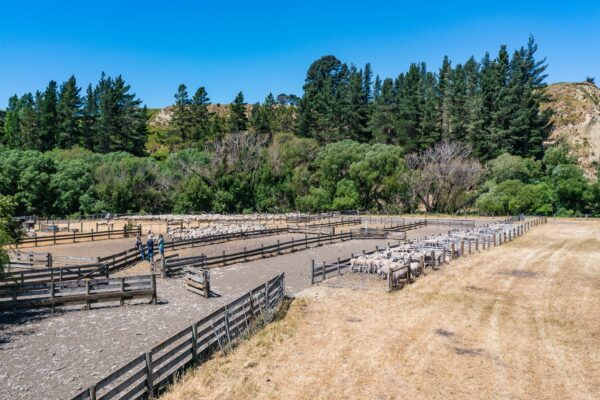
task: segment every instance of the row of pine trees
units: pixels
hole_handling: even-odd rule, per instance
[[[473,56],[463,64],[453,65],[446,56],[438,72],[429,71],[424,63],[410,65],[408,71],[393,78],[374,77],[370,64],[361,69],[341,62],[333,56],[323,56],[308,68],[302,99],[292,95],[267,96],[264,102],[248,106],[241,91],[228,107],[226,116],[209,110],[210,100],[205,87],[199,87],[191,98],[185,85],[180,85],[176,93],[171,122],[160,138],[171,149],[203,144],[224,134],[249,130],[259,134],[294,131],[298,136],[313,138],[322,143],[330,143],[345,139],[367,142],[401,145],[407,152],[423,150],[444,139],[469,143],[477,156],[483,159],[491,159],[504,152],[522,156],[541,158],[549,127],[550,115],[548,111],[540,112],[540,106],[544,101],[545,60],[535,60],[536,44],[531,37],[527,45],[510,54],[504,45],[493,59],[487,52],[479,62]],[[79,146],[98,152],[126,151],[136,155],[145,155],[148,132],[146,109],[121,76],[113,78],[102,75],[98,83],[82,94],[74,76],[59,86],[52,80],[43,92],[11,97],[0,127],[3,132],[0,142],[11,148],[46,150]]]
[[[494,59],[487,52],[480,62],[472,56],[466,63],[453,65],[446,56],[438,73],[427,70],[425,63],[411,65],[408,71],[394,78],[374,77],[369,63],[362,69],[346,65],[332,56],[323,57],[312,64],[307,73],[303,96],[298,106],[297,133],[302,136],[312,137],[324,142],[331,142],[347,138],[363,142],[373,142],[402,145],[407,151],[423,150],[444,139],[469,143],[480,158],[489,159],[506,152],[522,156],[542,157],[542,144],[548,133],[550,117],[549,111],[540,112],[540,105],[544,100],[545,60],[535,61],[537,46],[531,37],[527,45],[517,50],[510,56],[506,46],[502,46]]]
[[[105,153],[116,151],[126,151],[136,155],[144,155],[147,132],[147,112],[140,99],[134,94],[121,76],[114,78],[102,74],[97,84],[89,87],[83,96],[74,76],[71,77],[59,87],[55,81],[51,81],[43,92],[27,93],[19,97],[15,95],[10,98],[4,117],[2,142],[10,148],[26,149],[46,151],[56,148],[68,148],[79,146],[96,152]]]

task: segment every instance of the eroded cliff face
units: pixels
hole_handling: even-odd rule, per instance
[[[595,176],[596,170],[594,163],[600,162],[600,89],[592,83],[561,83],[548,86],[546,90],[551,101],[543,106],[551,109],[555,112],[552,118],[553,127],[547,142],[551,145],[562,141],[570,146],[574,155],[578,158],[587,175],[591,177]]]

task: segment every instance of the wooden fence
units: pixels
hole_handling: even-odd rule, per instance
[[[43,267],[51,267],[53,262],[51,253],[45,252],[42,253],[38,252],[28,252],[17,249],[8,252],[9,257],[10,261],[10,267],[24,268]]]
[[[547,217],[535,217],[511,228],[506,232],[486,236],[473,240],[468,240],[462,239],[452,243],[438,250],[442,253],[440,261],[442,264],[462,256],[469,255],[501,245],[523,235],[533,227],[547,223]],[[341,275],[346,270],[350,269],[351,265],[350,260],[355,257],[352,254],[351,258],[341,260],[338,258],[337,262],[329,263],[315,264],[315,260],[312,260],[310,273],[311,279],[311,284],[324,282],[328,277]],[[400,287],[404,283],[412,281],[410,268],[406,266],[402,266],[392,272],[397,272],[405,268],[407,273],[395,275],[391,274],[388,275],[387,290],[394,290]],[[432,250],[431,260],[427,263],[424,257],[418,260],[421,270],[427,266],[435,268],[439,265]],[[363,251],[363,255],[378,253],[380,249],[376,248],[376,250],[369,252]],[[388,245],[390,249],[400,245]]]
[[[264,258],[282,254],[286,252],[292,252],[309,248],[310,244],[320,246],[327,243],[331,244],[336,242],[352,240],[353,236],[351,232],[345,233],[309,237],[305,235],[305,239],[287,241],[267,246],[262,246],[249,249],[245,248],[243,251],[229,254],[223,251],[222,255],[207,257],[203,256],[195,257],[189,257],[185,259],[173,258],[169,258],[165,260],[165,275],[170,275],[169,269],[173,268],[180,269],[185,266],[196,264],[200,264],[207,268],[214,266],[225,266],[232,263],[245,262],[254,257]]]
[[[412,230],[420,228],[428,225],[428,222],[425,218],[424,220],[420,220],[413,222],[409,222],[407,225],[406,223],[390,227],[384,228],[382,229],[389,232],[405,232],[409,230]]]
[[[80,265],[76,266],[62,267],[28,269],[4,272],[0,278],[0,287],[38,283],[61,282],[66,281],[79,280],[87,278],[109,277],[109,267],[105,264],[93,264],[91,265]]]
[[[88,280],[36,283],[0,287],[0,311],[7,311],[21,309],[44,308],[50,307],[53,313],[56,306],[61,306],[81,304],[87,304],[89,309],[92,303],[120,301],[121,306],[125,300],[149,297],[156,303],[156,284],[154,275],[137,276],[118,278],[104,278]]]
[[[79,240],[85,239],[93,241],[100,239],[125,238],[139,234],[141,235],[141,225],[130,230],[125,228],[121,230],[115,230],[109,229],[106,231],[77,232],[61,234],[57,234],[55,230],[52,235],[37,236],[24,238],[19,241],[16,246],[23,245],[31,245],[38,246],[61,243],[61,244],[70,243],[75,243]]]
[[[203,269],[191,267],[187,267],[185,270],[186,275],[184,279],[184,283],[187,290],[200,295],[206,298],[210,298],[210,274],[208,269]]]
[[[170,383],[174,381],[174,377],[185,368],[203,361],[213,352],[230,345],[235,341],[241,339],[254,328],[259,327],[261,322],[268,322],[279,308],[285,294],[285,277],[283,273],[261,285],[181,331],[123,366],[72,398],[72,400],[96,400],[145,399],[155,396]]]

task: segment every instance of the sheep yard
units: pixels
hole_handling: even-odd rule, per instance
[[[120,367],[147,349],[173,335],[184,327],[262,284],[280,273],[285,272],[286,293],[294,295],[311,285],[309,271],[311,259],[333,259],[385,247],[396,239],[380,239],[350,240],[330,243],[326,241],[317,246],[266,258],[250,259],[211,269],[211,297],[207,299],[186,290],[181,277],[162,279],[158,273],[156,281],[157,305],[150,304],[147,300],[126,300],[124,306],[119,306],[119,302],[107,303],[101,307],[94,305],[89,309],[79,306],[65,307],[52,315],[47,309],[0,313],[0,361],[11,359],[10,363],[0,362],[0,376],[7,383],[0,388],[0,399],[55,399],[70,398]],[[262,246],[271,246],[293,240],[300,242],[306,237],[319,238],[318,234],[307,234],[293,231],[276,235],[227,241],[172,250],[167,246],[165,255],[192,256],[202,254],[215,257],[225,252],[232,253]],[[132,247],[136,237],[128,237],[35,247],[35,252],[51,252],[55,259],[66,257],[106,256]],[[127,268],[111,272],[111,278],[151,274],[150,262],[132,262]],[[408,231],[407,237],[416,237],[445,232],[449,226],[439,222]],[[367,223],[374,228],[414,222],[417,218],[385,221],[374,218]],[[358,229],[361,225],[335,227],[340,232]],[[331,218],[315,223],[330,224]]]
[[[473,256],[462,257],[397,292],[386,293],[315,286],[298,294],[285,315],[226,355],[218,355],[189,373],[162,398],[166,400],[201,399],[273,399],[386,399],[409,398],[444,399],[595,399],[600,391],[600,224],[590,221],[550,221],[517,240]]]

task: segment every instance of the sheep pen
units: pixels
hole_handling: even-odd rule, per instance
[[[431,398],[458,399],[469,398],[594,399],[600,389],[600,318],[600,223],[591,221],[550,221],[523,237],[472,257],[461,257],[448,267],[420,279],[402,291],[390,293],[313,286],[297,295],[286,316],[227,354],[218,356],[186,375],[163,396],[162,400],[202,399],[256,399],[277,398],[296,399]]]

